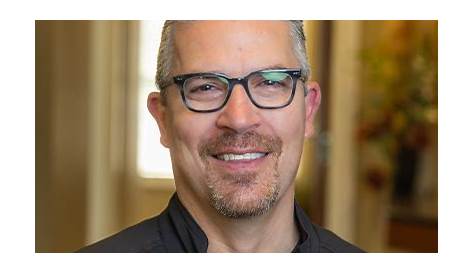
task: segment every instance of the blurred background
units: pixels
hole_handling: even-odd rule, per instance
[[[345,239],[370,252],[438,252],[437,89],[437,21],[305,21],[308,53],[312,69],[312,79],[320,82],[323,100],[316,119],[317,135],[306,141],[301,164],[296,180],[297,198],[314,222],[329,228]],[[36,252],[71,252],[161,212],[175,190],[172,177],[168,152],[159,143],[159,131],[146,107],[146,96],[154,87],[156,59],[163,21],[35,21],[35,127],[35,168],[36,172],[35,229]]]

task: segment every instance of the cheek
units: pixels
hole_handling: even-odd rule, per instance
[[[172,159],[174,165],[186,169],[193,170],[193,172],[197,172],[197,168],[202,164],[199,157],[198,150],[198,146],[201,141],[207,138],[213,124],[208,121],[211,119],[204,119],[205,117],[198,116],[194,113],[190,113],[187,109],[182,111],[178,112],[173,116],[171,123],[172,127],[172,137],[170,149],[170,152]]]
[[[198,124],[200,123],[199,119],[193,119],[193,115],[186,109],[185,109],[181,100],[178,96],[173,96],[170,95],[168,102],[170,106],[170,112],[168,124],[171,133],[170,140],[170,151],[172,157],[188,157],[190,152],[194,146],[197,138],[192,136],[200,136],[198,131],[201,126]]]
[[[292,147],[297,146],[304,141],[305,122],[305,115],[304,106],[302,98],[296,98],[289,106],[285,108],[280,111],[270,112],[266,113],[266,122],[272,126],[275,134],[282,138],[283,144],[285,146]]]
[[[301,157],[302,148],[304,141],[305,126],[304,121],[304,112],[296,111],[295,115],[289,116],[285,127],[281,129],[284,133],[283,135],[284,141],[287,145],[284,151],[288,154],[288,159],[291,161],[299,161],[300,155]]]
[[[279,162],[279,170],[283,180],[285,181],[292,180],[297,170],[301,156],[304,141],[305,125],[305,112],[302,98],[295,98],[296,100],[291,105],[284,109],[286,111],[271,113],[269,112],[266,118],[267,123],[271,125],[275,134],[282,139],[283,144],[282,153]]]

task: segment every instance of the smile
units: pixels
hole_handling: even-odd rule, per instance
[[[267,153],[263,153],[257,152],[255,153],[233,154],[234,153],[222,154],[216,155],[215,157],[220,160],[227,161],[234,161],[249,160],[253,160],[261,158],[267,155]]]

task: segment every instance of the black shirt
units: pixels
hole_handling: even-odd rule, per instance
[[[96,243],[85,247],[79,250],[79,252],[169,252],[175,253],[180,252],[207,252],[208,242],[206,235],[181,203],[175,193],[170,200],[167,208],[159,215],[144,221]],[[300,238],[292,252],[297,253],[320,252],[363,252],[360,249],[343,240],[333,233],[312,223],[299,205],[295,201],[295,216]]]

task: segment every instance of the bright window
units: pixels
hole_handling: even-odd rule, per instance
[[[162,146],[160,142],[160,136],[158,126],[146,107],[147,97],[150,92],[157,90],[154,84],[154,80],[156,69],[156,63],[158,50],[161,37],[161,32],[164,21],[140,21],[139,60],[139,83],[138,110],[138,130],[137,167],[138,175],[147,178],[173,178],[170,158],[168,149]]]

